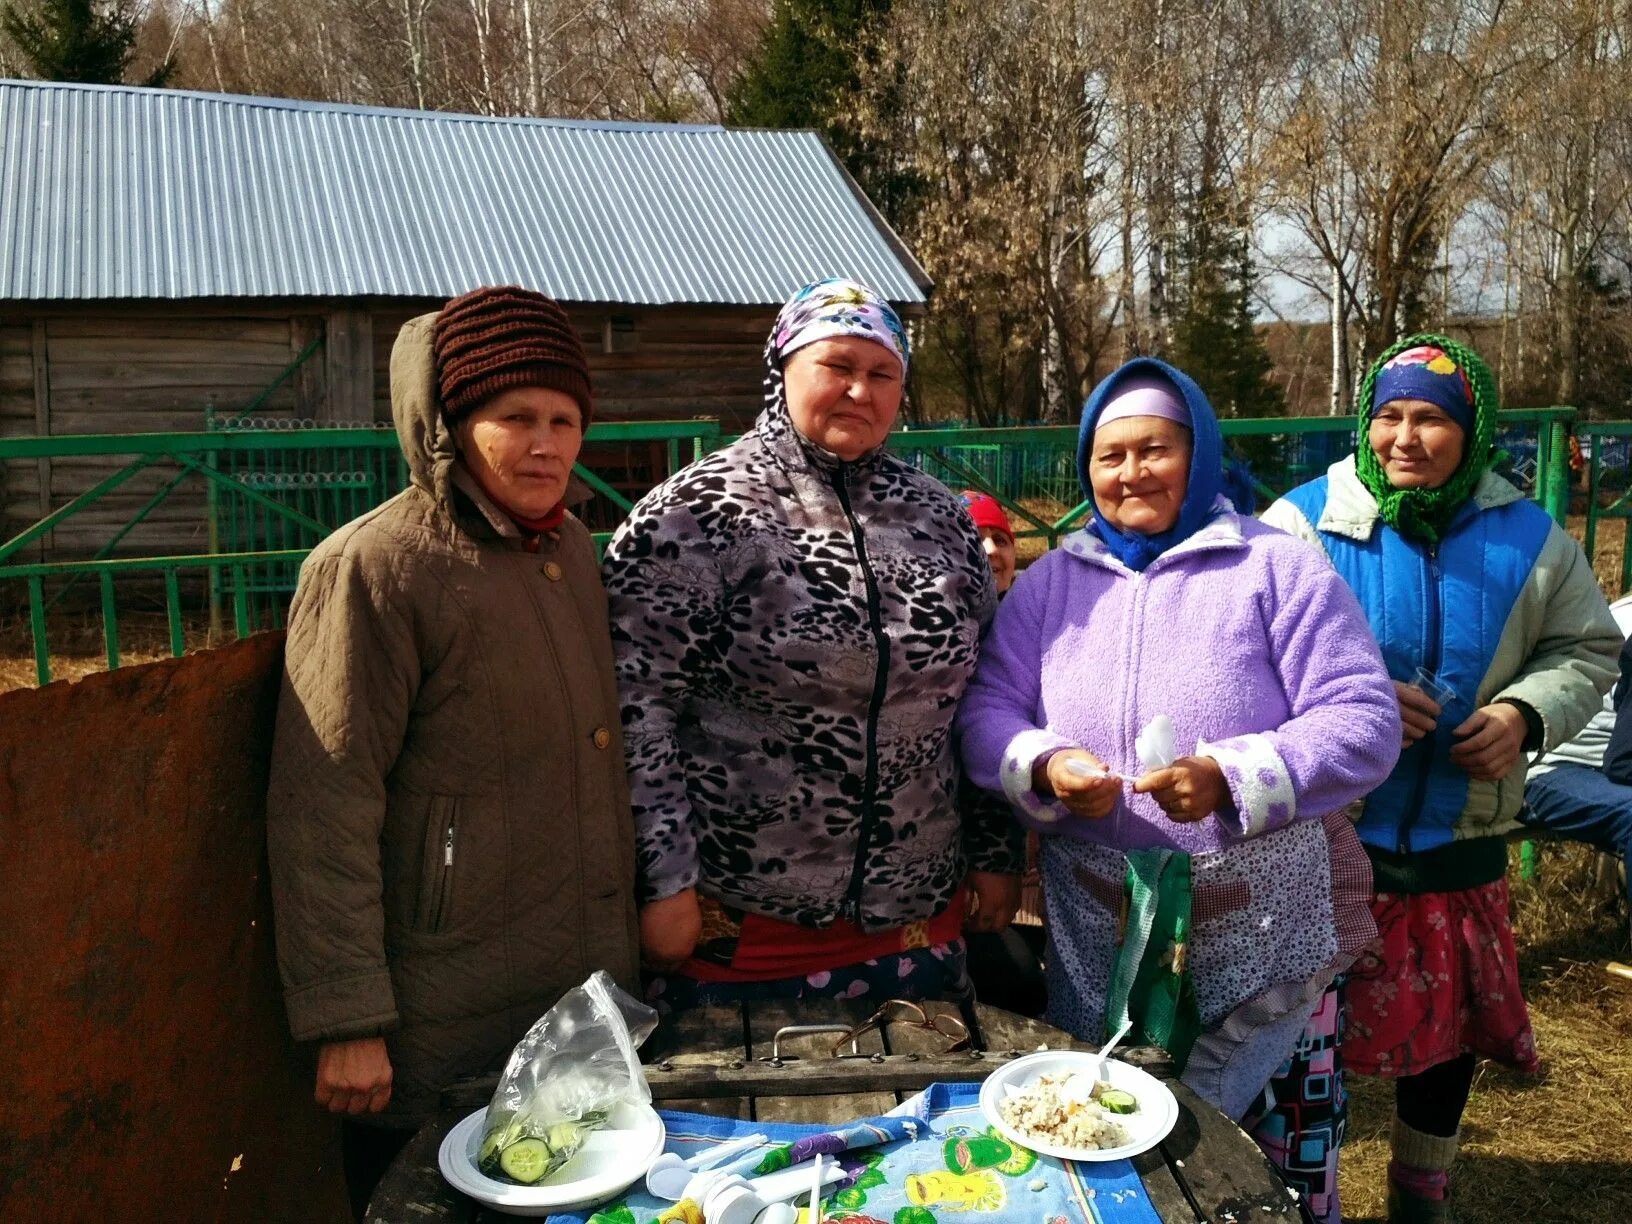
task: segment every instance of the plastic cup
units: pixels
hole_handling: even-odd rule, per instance
[[[1460,698],[1456,689],[1448,684],[1436,673],[1420,666],[1415,672],[1411,684],[1435,701],[1443,711]]]

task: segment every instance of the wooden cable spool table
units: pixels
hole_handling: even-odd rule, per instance
[[[655,1104],[662,1108],[758,1121],[836,1123],[884,1112],[933,1082],[980,1082],[996,1065],[1039,1049],[1093,1049],[1055,1027],[1000,1009],[977,1004],[969,1015],[974,1051],[947,1052],[948,1036],[915,1022],[898,1020],[861,1034],[854,1050],[832,1054],[836,1034],[866,1021],[878,1003],[829,999],[702,1008],[666,1019],[641,1051]],[[1178,1081],[1164,1052],[1134,1047],[1116,1055],[1150,1072],[1172,1088],[1181,1109],[1177,1125],[1159,1145],[1132,1160],[1153,1206],[1167,1224],[1299,1220],[1301,1208],[1257,1146],[1240,1128]],[[436,1221],[493,1224],[513,1218],[486,1209],[445,1184],[438,1167],[438,1149],[446,1133],[469,1113],[489,1103],[494,1079],[460,1085],[443,1094],[443,1112],[419,1131],[391,1166],[372,1198],[366,1219],[381,1224],[419,1224]],[[963,1014],[954,1003],[925,1003],[927,1016]]]

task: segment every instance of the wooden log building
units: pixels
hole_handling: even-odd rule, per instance
[[[816,133],[686,125],[493,118],[138,88],[0,80],[0,436],[205,430],[209,419],[349,424],[390,421],[388,358],[403,321],[481,283],[522,283],[566,303],[590,352],[601,421],[719,419],[727,430],[744,427],[760,405],[760,351],[777,307],[799,285],[822,275],[847,274],[871,284],[909,315],[922,313],[931,282]],[[5,534],[10,536],[93,485],[121,461],[98,457],[14,460],[3,465]],[[135,479],[90,510],[62,523],[34,557],[89,557],[123,527],[165,477],[157,472]],[[117,556],[202,552],[201,490],[178,493],[119,545]],[[591,449],[584,460],[611,482],[633,489],[661,474],[661,444]]]

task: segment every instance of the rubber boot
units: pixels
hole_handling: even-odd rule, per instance
[[[1412,1128],[1396,1117],[1391,1132],[1391,1160],[1389,1165],[1388,1224],[1451,1224],[1454,1220],[1449,1199],[1449,1172],[1459,1149],[1459,1135],[1448,1137],[1431,1135]]]

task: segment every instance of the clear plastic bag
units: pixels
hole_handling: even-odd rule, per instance
[[[604,971],[596,971],[580,986],[568,991],[528,1032],[515,1047],[500,1078],[488,1110],[477,1165],[485,1175],[531,1185],[561,1168],[575,1155],[590,1132],[605,1124],[612,1109],[621,1102],[649,1103],[652,1097],[636,1052],[656,1026],[658,1013],[623,992]]]

